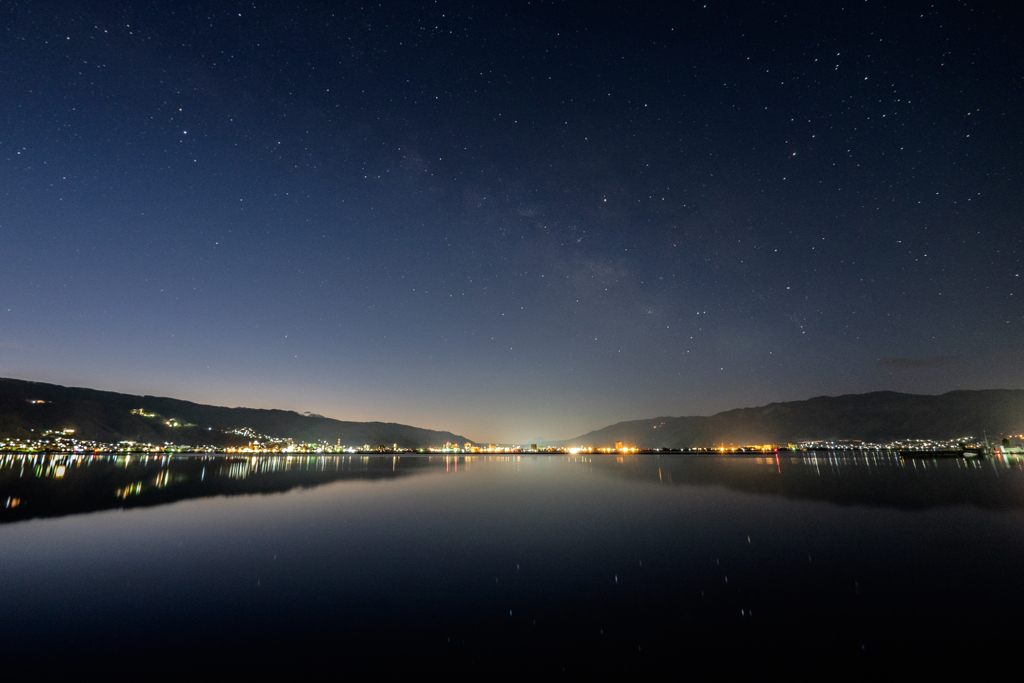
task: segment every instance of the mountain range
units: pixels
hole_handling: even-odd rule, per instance
[[[954,391],[936,396],[882,392],[815,398],[726,411],[709,416],[663,417],[622,422],[561,442],[537,442],[547,446],[610,446],[619,441],[636,448],[681,448],[720,445],[779,444],[816,440],[860,440],[879,443],[914,438],[945,440],[987,434],[992,437],[1024,433],[1024,390],[994,390]],[[127,440],[147,443],[222,446],[246,445],[254,434],[273,438],[354,446],[398,445],[403,448],[418,448],[470,441],[462,435],[386,422],[352,422],[290,411],[209,406],[171,398],[134,395],[11,379],[0,378],[0,438],[33,439],[47,430],[73,429],[75,439],[113,443]]]
[[[466,443],[467,438],[456,434],[385,422],[352,422],[283,410],[217,407],[170,398],[134,395],[11,379],[0,378],[0,438],[32,439],[46,430],[73,429],[75,439],[112,443],[129,440],[143,443],[224,446],[246,445],[252,439],[235,431],[246,430],[273,438],[290,438],[298,442],[324,442],[359,447],[397,444],[401,448],[417,448],[442,445],[446,442]]]
[[[878,443],[915,438],[946,440],[970,436],[980,438],[986,432],[990,437],[1024,433],[1024,390],[960,390],[937,395],[918,395],[885,391],[832,397],[823,396],[801,401],[772,403],[761,407],[735,409],[704,417],[665,417],[621,422],[554,445],[612,445],[617,441],[640,448],[689,447],[720,445],[779,444],[816,440],[859,440]]]

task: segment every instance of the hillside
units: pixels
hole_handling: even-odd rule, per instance
[[[140,396],[11,379],[0,378],[0,438],[32,438],[47,430],[75,429],[74,438],[112,443],[125,440],[160,444],[164,443],[219,446],[246,444],[250,438],[225,432],[247,428],[258,434],[278,438],[290,438],[300,442],[325,442],[356,446],[384,444],[412,448],[443,445],[446,441],[465,443],[468,439],[456,434],[385,422],[348,422],[317,416],[308,416],[291,411],[209,406],[172,398]],[[134,413],[140,409],[161,419]],[[182,426],[171,426],[166,423],[172,419]]]
[[[814,398],[802,401],[772,403],[761,407],[736,409],[705,417],[662,417],[618,423],[561,443],[567,445],[608,446],[617,441],[640,448],[687,447],[722,444],[733,445],[795,442],[799,441],[851,439],[876,442],[915,438],[950,439],[971,435],[980,437],[984,429],[990,436],[1024,433],[1024,390],[980,390],[976,391],[955,391],[940,395],[923,395],[883,392]]]

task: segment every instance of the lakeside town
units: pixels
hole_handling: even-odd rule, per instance
[[[904,439],[878,443],[855,440],[817,440],[780,444],[725,444],[678,448],[641,449],[619,441],[605,446],[583,445],[491,444],[457,443],[447,442],[439,446],[413,449],[401,447],[397,444],[354,445],[320,442],[303,442],[258,434],[246,427],[229,432],[250,439],[248,445],[236,446],[191,445],[166,442],[158,444],[135,441],[122,441],[111,443],[76,438],[72,429],[44,431],[37,439],[0,439],[0,453],[120,454],[203,454],[207,455],[362,454],[596,454],[678,453],[685,454],[759,454],[782,451],[795,452],[827,451],[854,452],[959,453],[973,454],[988,452],[1009,455],[1024,455],[1023,435],[1012,435],[992,443],[985,437],[968,436],[951,440],[921,439]]]

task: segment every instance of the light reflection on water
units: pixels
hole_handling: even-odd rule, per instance
[[[904,459],[895,454],[815,453],[765,457],[621,456],[438,456],[182,457],[0,456],[0,547],[0,650],[30,654],[57,640],[74,657],[47,664],[105,660],[117,641],[119,656],[151,657],[157,647],[214,656],[208,644],[261,646],[255,666],[298,666],[341,656],[349,666],[403,667],[411,662],[466,672],[513,669],[554,673],[660,670],[669,665],[757,668],[772,660],[797,667],[817,659],[873,668],[894,655],[908,662],[938,662],[954,653],[937,634],[957,634],[958,650],[998,656],[1013,638],[1024,568],[1024,472],[1016,462]],[[245,669],[246,663],[224,658],[221,663]]]

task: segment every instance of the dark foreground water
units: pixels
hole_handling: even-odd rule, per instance
[[[906,460],[894,455],[870,458],[823,453],[798,457],[741,458],[696,456],[451,458],[436,457],[164,458],[0,456],[0,654],[6,671],[96,671],[120,674],[301,671],[329,667],[333,678],[373,671],[576,674],[807,671],[829,676],[850,671],[932,670],[963,662],[984,673],[998,660],[1016,661],[1024,630],[1024,470],[1008,461]]]

